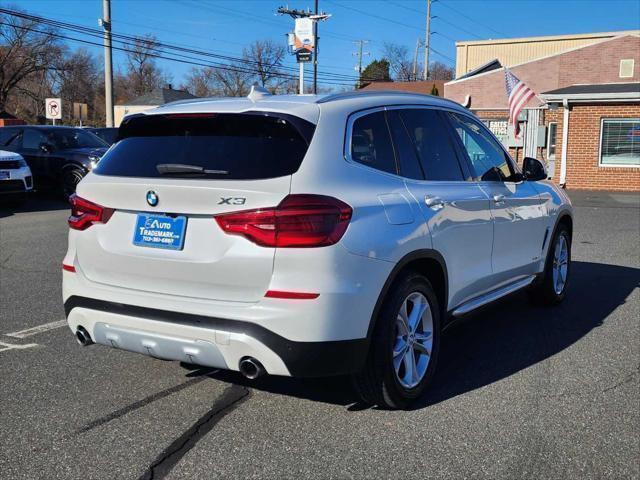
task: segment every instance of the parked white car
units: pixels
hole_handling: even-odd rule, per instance
[[[79,184],[72,202],[68,251],[63,264],[63,298],[69,325],[81,344],[97,343],[167,359],[239,371],[251,379],[263,373],[288,376],[352,375],[364,402],[401,409],[423,392],[435,373],[442,328],[453,319],[517,290],[529,288],[533,299],[554,305],[564,298],[570,271],[572,209],[565,192],[545,180],[544,166],[536,159],[526,159],[522,172],[496,138],[473,114],[454,102],[435,97],[394,92],[359,92],[320,96],[271,96],[254,88],[248,98],[207,99],[178,102],[126,118],[120,129],[120,140]]]
[[[26,198],[26,194],[32,191],[33,187],[33,177],[30,169],[22,156],[16,153],[7,151],[0,150],[0,202],[7,199],[12,203],[22,203]]]

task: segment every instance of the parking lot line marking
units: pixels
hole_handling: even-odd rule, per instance
[[[44,332],[50,330],[62,327],[67,324],[67,320],[61,320],[52,322],[27,329],[21,331],[5,334],[5,336],[21,339]]]
[[[39,344],[26,344],[22,345],[10,344],[3,342],[0,341],[0,347],[6,347],[4,348],[0,348],[0,352],[7,351],[7,350],[24,349],[30,348],[39,346],[37,345]]]

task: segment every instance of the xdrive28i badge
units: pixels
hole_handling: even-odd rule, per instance
[[[157,206],[159,202],[159,198],[156,192],[152,190],[151,190],[147,192],[146,196],[146,200],[149,205],[153,207]]]

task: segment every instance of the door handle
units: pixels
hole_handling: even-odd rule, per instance
[[[497,194],[493,196],[493,199],[495,203],[501,203],[504,201],[505,197],[505,196],[501,194]]]
[[[427,195],[425,197],[425,204],[429,207],[431,208],[440,207],[444,206],[444,202],[440,197]]]

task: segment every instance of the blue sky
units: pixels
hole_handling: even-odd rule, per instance
[[[640,29],[640,0],[437,0],[432,7],[432,47],[440,54],[432,53],[431,58],[453,66],[455,62],[455,41],[478,39]],[[285,43],[285,33],[293,29],[293,20],[287,16],[278,16],[273,13],[281,5],[302,9],[313,6],[313,1],[243,0],[112,0],[113,32],[139,35],[151,32],[163,42],[182,45],[232,56],[240,56],[243,46],[254,40],[268,38]],[[370,40],[365,50],[371,53],[364,62],[380,57],[385,41],[406,45],[412,53],[417,37],[424,38],[425,0],[320,0],[320,9],[332,14],[331,18],[320,26],[320,70],[355,76],[356,46],[353,41],[360,39]],[[0,2],[4,6],[16,5],[30,13],[97,28],[97,19],[101,16],[102,0],[14,0]],[[162,60],[159,65],[172,75],[174,84],[178,86],[191,66]],[[99,56],[102,52],[101,47],[86,47]],[[122,54],[115,54],[116,68],[122,61]],[[290,58],[287,63],[293,67],[295,62]]]

